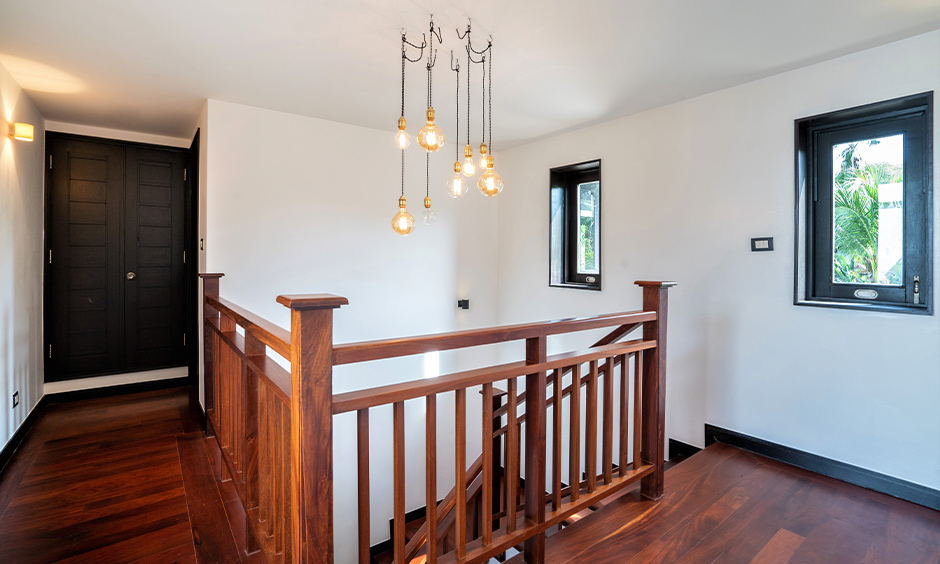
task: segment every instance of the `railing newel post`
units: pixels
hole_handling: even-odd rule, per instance
[[[320,294],[316,295],[278,295],[277,302],[291,309],[291,458],[290,501],[292,556],[292,564],[334,564],[333,530],[332,403],[333,309],[349,303],[344,297]]]
[[[656,348],[643,354],[642,393],[642,457],[644,462],[652,464],[654,468],[652,473],[641,480],[641,493],[644,497],[655,500],[661,498],[664,492],[665,416],[665,402],[668,289],[676,285],[676,282],[644,281],[637,281],[636,285],[643,287],[643,311],[656,311],[657,315],[656,321],[643,323],[643,340],[656,340]]]

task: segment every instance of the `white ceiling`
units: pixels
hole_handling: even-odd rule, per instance
[[[940,0],[431,0],[270,0],[265,2],[242,0],[0,0],[0,63],[7,67],[49,120],[182,137],[190,136],[205,99],[211,98],[394,131],[400,104],[400,29],[418,42],[432,12],[445,37],[434,79],[434,100],[439,123],[453,140],[455,74],[449,70],[450,49],[461,49],[454,30],[472,19],[479,48],[493,34],[493,143],[504,148],[584,125],[634,113],[940,28]],[[407,116],[413,132],[423,116],[427,72],[417,63],[407,71]],[[480,68],[474,67],[473,139],[480,134]]]

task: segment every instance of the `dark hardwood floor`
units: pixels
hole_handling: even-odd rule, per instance
[[[199,428],[195,411],[190,407],[188,387],[113,397],[49,405],[0,477],[0,563],[19,564],[62,562],[165,564],[173,563],[264,562],[260,554],[245,555],[244,525],[233,533],[225,501],[227,486],[219,483],[211,468],[210,447]]]
[[[692,563],[869,563],[912,564],[940,562],[940,512],[803,470],[719,443],[711,446],[665,472],[666,495],[658,502],[643,500],[635,489],[545,540],[547,560],[553,564]],[[522,562],[517,556],[510,563]]]
[[[265,563],[260,551],[247,556],[244,514],[230,482],[219,482],[219,457],[214,442],[203,438],[185,388],[49,405],[0,477],[0,564],[67,562],[164,564]],[[940,513],[717,443],[666,471],[666,495],[658,503],[641,499],[636,491],[628,492],[546,539],[547,562],[552,564],[675,563],[940,563]]]

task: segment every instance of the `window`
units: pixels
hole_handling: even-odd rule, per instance
[[[550,286],[558,286],[600,290],[601,286],[600,160],[550,169],[551,188],[550,247]]]
[[[797,187],[796,304],[855,308],[932,314],[931,220],[932,216],[932,92],[797,120]]]

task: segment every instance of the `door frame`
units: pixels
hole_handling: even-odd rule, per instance
[[[187,257],[184,269],[185,289],[183,313],[185,317],[184,326],[187,332],[186,364],[188,371],[188,382],[194,385],[198,384],[198,321],[196,316],[198,305],[198,246],[199,192],[198,188],[199,134],[198,128],[192,144],[189,148],[106,138],[46,130],[44,138],[44,204],[43,279],[43,321],[42,325],[43,345],[42,350],[44,371],[43,382],[75,381],[83,378],[48,380],[48,368],[50,339],[48,334],[51,297],[50,281],[51,275],[49,258],[52,221],[52,193],[53,189],[51,140],[59,139],[116,145],[126,147],[177,152],[183,155],[187,174],[184,184],[184,247]],[[125,371],[106,374],[94,374],[87,377],[109,376],[130,373]]]

